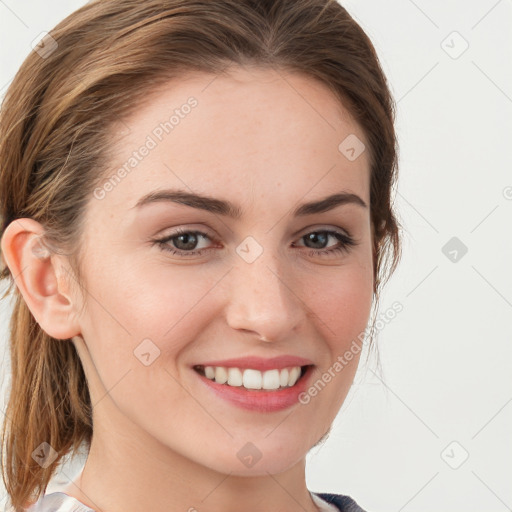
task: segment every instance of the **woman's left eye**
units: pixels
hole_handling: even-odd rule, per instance
[[[162,239],[154,240],[154,243],[158,245],[161,249],[169,252],[174,255],[187,257],[195,255],[201,255],[213,248],[203,248],[197,249],[196,247],[200,239],[210,239],[216,242],[207,234],[200,231],[192,231],[178,230],[178,231]],[[339,243],[332,247],[323,248],[309,247],[309,256],[314,255],[331,254],[345,252],[349,252],[350,248],[358,244],[350,235],[340,232],[332,230],[315,230],[299,238],[304,240],[308,243],[323,245],[331,238],[336,239]],[[182,247],[175,247],[177,245]],[[170,245],[171,242],[174,246]]]
[[[316,230],[302,236],[301,239],[304,239],[314,244],[318,243],[322,244],[329,239],[329,237],[333,238],[338,241],[338,244],[332,247],[325,249],[320,249],[312,248],[308,254],[312,256],[314,255],[331,254],[346,252],[350,252],[350,248],[358,244],[354,238],[347,234],[332,230]]]

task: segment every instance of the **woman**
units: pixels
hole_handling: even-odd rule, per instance
[[[48,511],[258,511],[362,511],[348,495],[309,492],[305,480],[305,455],[324,439],[351,386],[363,343],[370,342],[369,319],[384,280],[395,270],[400,254],[399,228],[390,200],[397,173],[392,99],[374,49],[364,32],[337,2],[328,0],[104,0],[90,2],[60,23],[27,58],[6,94],[0,121],[1,200],[3,273],[16,297],[11,326],[12,386],[5,418],[3,475],[13,510]],[[62,457],[85,443],[88,454],[82,473],[61,492],[43,494]]]

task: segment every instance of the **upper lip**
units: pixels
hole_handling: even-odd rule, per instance
[[[304,358],[291,355],[282,355],[271,358],[266,358],[254,356],[249,356],[237,358],[233,358],[224,360],[219,360],[203,362],[198,364],[205,367],[207,366],[226,367],[249,368],[263,371],[273,369],[281,369],[289,367],[310,365],[314,364],[309,360]]]

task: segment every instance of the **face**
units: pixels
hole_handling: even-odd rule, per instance
[[[358,146],[366,140],[363,132],[325,86],[301,75],[258,69],[235,69],[227,77],[200,74],[166,84],[112,133],[119,136],[110,156],[111,168],[89,202],[85,217],[83,306],[78,318],[85,346],[79,350],[89,382],[97,430],[158,449],[158,458],[171,454],[223,473],[261,475],[280,472],[303,460],[308,451],[328,430],[349,391],[360,355],[352,349],[352,358],[343,357],[367,326],[373,297],[372,244],[369,193],[369,155]],[[305,207],[339,193],[345,200]],[[295,385],[290,385],[294,366],[304,372]],[[239,385],[250,387],[281,385],[287,389],[251,390]],[[224,371],[216,366],[225,368],[230,380],[222,385]],[[259,458],[257,464],[248,463],[248,456]]]

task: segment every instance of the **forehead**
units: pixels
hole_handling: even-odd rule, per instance
[[[178,188],[214,196],[222,196],[241,204],[249,198],[264,197],[269,201],[296,201],[306,195],[311,198],[332,193],[333,189],[345,189],[358,193],[369,205],[369,151],[364,151],[356,160],[349,160],[340,149],[344,141],[353,137],[366,145],[365,134],[346,109],[325,85],[303,74],[258,68],[234,68],[227,74],[216,75],[197,73],[173,80],[155,89],[129,118],[112,129],[115,135],[105,179],[112,182],[101,208],[129,210],[143,194],[159,188]]]

